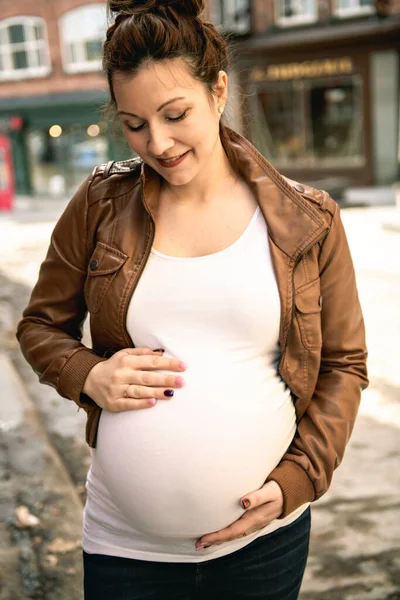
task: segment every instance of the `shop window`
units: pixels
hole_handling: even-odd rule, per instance
[[[342,17],[349,17],[370,14],[375,12],[375,0],[336,0],[336,15]]]
[[[276,21],[278,25],[287,26],[302,24],[311,23],[317,20],[317,11],[316,0],[275,0],[275,7]]]
[[[305,155],[305,138],[302,125],[299,118],[299,107],[302,103],[301,92],[289,83],[266,91],[260,91],[257,96],[258,102],[258,115],[261,119],[262,126],[257,128],[257,145],[262,146],[262,151],[271,158],[279,162],[284,162],[298,159]]]
[[[342,77],[328,80],[321,79],[272,84],[264,89],[258,90],[252,97],[256,103],[253,136],[256,144],[264,155],[280,168],[297,167],[362,166],[364,162],[364,147],[361,82],[358,77]]]
[[[106,124],[102,122],[98,123],[89,124],[77,123],[66,126],[60,126],[57,122],[47,129],[32,129],[27,135],[28,153],[34,193],[42,197],[49,196],[69,197],[76,191],[83,180],[92,170],[96,165],[104,163],[109,159],[106,132]]]
[[[60,20],[60,25],[63,53],[64,70],[70,73],[79,72],[96,71],[101,69],[101,64],[102,46],[105,39],[107,25],[106,4],[89,4],[70,11],[62,16]]]
[[[50,71],[50,62],[45,24],[41,18],[31,17],[15,17],[0,21],[0,80],[8,80],[46,76]]]
[[[211,19],[216,26],[224,32],[241,33],[245,33],[249,31],[250,27],[250,4],[249,0],[211,0],[209,3]]]

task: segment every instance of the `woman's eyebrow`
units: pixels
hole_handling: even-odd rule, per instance
[[[171,103],[176,101],[177,100],[183,100],[186,98],[184,97],[176,97],[164,103],[158,108],[156,112],[158,112]],[[141,118],[137,115],[126,111],[118,111],[119,116],[120,115],[124,114],[130,116],[138,118]]]

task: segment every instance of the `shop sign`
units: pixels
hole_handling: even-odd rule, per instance
[[[348,57],[341,58],[306,61],[299,63],[294,62],[283,64],[271,64],[264,68],[257,66],[252,69],[250,75],[250,79],[255,82],[262,81],[277,81],[299,79],[326,76],[349,74],[353,73],[354,69],[354,65],[352,59]]]

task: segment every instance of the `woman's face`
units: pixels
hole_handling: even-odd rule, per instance
[[[136,76],[130,79],[122,74],[116,74],[113,79],[113,88],[118,110],[129,145],[145,162],[155,170],[171,185],[185,185],[193,181],[200,172],[205,173],[220,150],[219,125],[220,115],[217,109],[225,104],[227,89],[227,75],[221,70],[216,88],[216,98],[211,98],[203,84],[192,77],[185,62],[179,59],[172,59],[164,62],[154,62],[142,67]]]

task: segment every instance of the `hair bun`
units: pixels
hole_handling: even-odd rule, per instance
[[[201,14],[204,8],[204,0],[109,0],[109,8],[112,13],[119,14],[131,15],[149,13],[158,13],[163,12],[168,8],[183,16],[187,16],[196,17]]]

